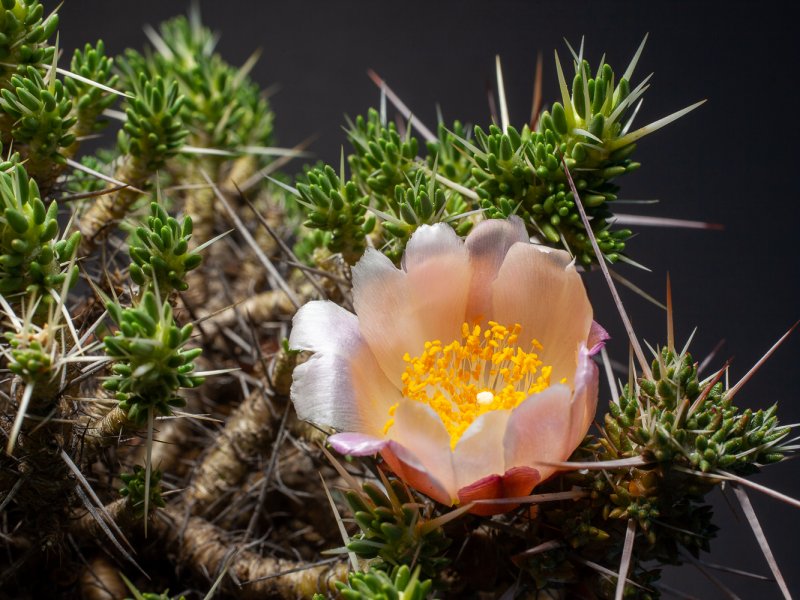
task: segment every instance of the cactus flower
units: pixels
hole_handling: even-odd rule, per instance
[[[521,220],[484,220],[462,241],[447,224],[420,227],[410,239],[399,270],[379,251],[369,249],[352,270],[354,314],[329,301],[313,301],[300,308],[294,319],[289,346],[315,353],[295,370],[291,394],[299,418],[338,430],[328,441],[339,453],[360,456],[380,453],[393,473],[417,490],[448,506],[477,500],[524,496],[558,469],[553,463],[566,460],[584,437],[596,412],[598,372],[591,356],[608,336],[592,319],[592,310],[580,277],[567,253],[531,244]],[[477,504],[472,512],[490,514],[509,510],[513,504]]]

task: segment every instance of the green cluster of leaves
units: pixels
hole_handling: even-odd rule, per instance
[[[791,430],[778,424],[775,405],[764,411],[740,410],[733,405],[730,391],[719,380],[722,372],[702,380],[690,355],[665,348],[657,352],[651,368],[652,375],[628,384],[604,418],[603,434],[598,440],[589,436],[570,459],[575,461],[610,460],[642,458],[645,463],[624,469],[607,469],[602,477],[579,471],[564,474],[557,483],[558,489],[573,486],[590,491],[587,496],[567,504],[542,506],[537,526],[543,533],[542,542],[552,538],[553,530],[583,559],[602,562],[621,555],[628,520],[635,520],[638,533],[634,559],[635,581],[641,585],[658,578],[657,570],[648,570],[642,564],[654,560],[662,564],[681,564],[683,548],[696,557],[702,551],[707,552],[716,533],[712,509],[704,498],[720,480],[703,476],[723,470],[746,475],[757,470],[758,466],[781,460],[788,451],[781,445]],[[582,576],[567,552],[558,549],[527,560],[524,566],[536,579],[544,581],[555,576],[568,580]],[[614,597],[614,585],[599,578],[595,583],[600,597]],[[630,597],[647,598],[654,596],[630,585],[626,592]]]
[[[144,514],[146,468],[139,465],[135,465],[132,472],[119,474],[123,484],[119,491],[120,495],[127,498],[136,515],[141,518]],[[165,503],[162,497],[160,483],[162,475],[160,471],[154,469],[150,471],[149,494],[149,506],[164,507]]]
[[[385,123],[380,114],[372,108],[365,117],[358,116],[347,132],[354,152],[348,158],[354,181],[369,194],[370,208],[380,219],[375,244],[395,262],[399,262],[408,239],[420,225],[441,222],[455,222],[472,208],[463,196],[438,182],[433,174],[440,172],[453,173],[453,161],[445,161],[440,171],[437,154],[428,154],[428,167],[418,158],[419,142],[409,131],[402,139],[394,123]],[[472,228],[472,221],[462,219],[455,228],[460,235],[465,235]],[[429,152],[434,146],[428,145]]]
[[[114,94],[95,85],[68,76],[64,81],[64,86],[72,99],[73,103],[73,114],[76,120],[76,135],[81,136],[101,131],[108,122],[100,117],[102,112],[113,104],[116,98]],[[114,59],[105,54],[104,42],[100,40],[93,46],[87,43],[83,50],[77,48],[73,55],[70,66],[71,72],[83,78],[111,88],[117,85],[119,78],[113,71]]]
[[[54,48],[45,43],[53,35],[58,27],[59,20],[58,15],[54,12],[45,18],[43,5],[37,0],[3,0],[0,4],[0,88],[6,88],[10,77],[20,68],[28,65],[37,66],[44,63],[49,64],[53,59]]]
[[[346,500],[361,531],[352,537],[346,548],[362,558],[371,560],[371,566],[386,573],[401,565],[418,565],[424,577],[436,577],[438,573],[449,561],[444,555],[450,543],[440,526],[423,515],[421,505],[417,503],[403,483],[393,479],[385,491],[370,482],[363,483],[362,490],[348,490],[345,494]]]
[[[625,257],[626,243],[633,233],[628,229],[613,227],[612,206],[618,195],[617,178],[640,168],[640,164],[632,159],[637,140],[691,110],[693,106],[640,130],[628,132],[634,108],[646,89],[649,77],[632,89],[630,82],[639,53],[619,80],[609,64],[602,62],[594,72],[583,57],[573,53],[575,73],[570,89],[566,84],[560,62],[556,59],[562,99],[540,115],[534,130],[528,125],[469,129],[456,120],[451,129],[439,122],[437,139],[426,142],[427,156],[418,156],[420,145],[410,128],[402,137],[394,123],[385,123],[385,117],[375,109],[349,123],[348,138],[354,151],[347,159],[357,191],[351,196],[380,219],[371,237],[373,244],[398,262],[410,234],[423,223],[461,221],[456,229],[463,235],[474,223],[464,217],[479,212],[486,218],[506,218],[513,214],[522,218],[530,235],[543,244],[568,250],[583,266],[598,262],[567,175],[571,176],[601,252],[610,263]],[[358,210],[350,215],[347,207],[330,209],[323,217],[315,204],[307,208],[317,221],[315,227],[327,232],[345,229],[358,230],[362,219]],[[355,245],[348,253],[355,256],[360,248]]]
[[[350,573],[348,577],[348,583],[336,582],[337,589],[342,598],[346,600],[425,600],[431,591],[432,581],[428,579],[419,581],[419,566],[412,572],[407,565],[402,565],[395,568],[388,574],[380,570],[373,568],[366,572],[358,572]],[[317,594],[314,600],[323,600],[323,596]]]
[[[185,278],[188,272],[198,267],[202,260],[201,255],[188,250],[188,245],[192,232],[192,219],[187,215],[181,224],[157,203],[153,202],[150,206],[150,214],[145,223],[134,230],[129,243],[129,251],[132,261],[130,268],[131,279],[140,286],[152,291],[157,291],[166,298],[173,290],[184,291],[189,288]]]
[[[470,175],[464,183],[480,197],[480,205],[488,218],[504,218],[514,213],[522,217],[530,233],[544,243],[567,249],[585,266],[597,261],[564,169],[569,170],[602,252],[610,262],[615,262],[625,250],[625,241],[632,235],[628,229],[611,230],[609,219],[613,216],[609,204],[617,199],[618,187],[612,180],[641,167],[631,159],[637,137],[626,133],[624,123],[628,111],[644,90],[642,85],[631,91],[629,82],[631,67],[617,83],[612,67],[602,62],[593,76],[588,62],[575,56],[575,74],[570,93],[557,62],[563,103],[553,102],[551,111],[542,112],[535,132],[526,125],[519,130],[511,126],[504,131],[493,125],[485,132],[479,127],[474,128],[475,144],[465,143],[471,165]]]
[[[177,393],[180,388],[193,388],[202,383],[204,378],[193,375],[194,361],[202,352],[202,348],[184,349],[191,335],[192,324],[178,327],[175,323],[171,306],[167,302],[163,302],[152,292],[147,291],[138,306],[123,309],[115,302],[108,302],[106,308],[119,329],[114,335],[105,337],[103,341],[106,354],[113,360],[112,375],[104,383],[104,388],[115,393],[121,409],[125,410],[129,419],[137,423],[143,422],[151,409],[155,414],[170,415],[174,407],[184,406],[185,402]]]
[[[202,26],[196,13],[191,11],[189,18],[181,16],[161,23],[158,33],[152,31],[151,36],[158,41],[156,47],[143,54],[130,50],[126,52],[123,62],[123,72],[128,80],[144,72],[150,77],[161,77],[175,82],[184,101],[181,107],[181,115],[190,132],[189,142],[193,145],[237,152],[248,146],[269,146],[272,140],[273,126],[273,114],[260,89],[248,76],[250,64],[238,69],[225,62],[215,50],[217,38],[208,28]]]
[[[720,468],[740,473],[752,473],[754,466],[777,462],[785,456],[779,443],[790,433],[790,427],[780,427],[776,416],[777,404],[764,411],[740,410],[732,404],[733,397],[723,383],[713,378],[699,380],[697,367],[688,353],[678,354],[666,348],[659,352],[652,364],[652,378],[641,378],[637,385],[625,387],[618,404],[612,403],[605,422],[608,441],[621,456],[642,455],[662,463],[682,466],[708,473]]]
[[[60,230],[57,218],[58,207],[54,201],[47,208],[42,200],[35,180],[29,177],[21,165],[17,164],[10,167],[10,172],[0,171],[0,258],[0,293],[7,295],[23,292],[42,292],[42,296],[49,297],[46,290],[60,288],[68,276],[71,282],[77,281],[78,270],[75,265],[70,273],[62,265],[72,257],[80,240],[80,234],[76,232],[67,239],[59,239]]]
[[[169,590],[165,590],[163,593],[143,592],[139,591],[130,580],[121,573],[119,574],[133,596],[133,598],[127,598],[124,600],[185,600],[185,597],[182,595],[178,597],[173,597],[169,595]]]
[[[4,336],[10,347],[10,359],[7,366],[10,371],[21,378],[26,383],[35,383],[50,378],[53,374],[53,359],[41,339],[41,335],[27,334],[23,331],[19,333],[5,332]]]
[[[131,86],[136,97],[129,99],[126,109],[126,121],[118,136],[118,145],[121,152],[132,156],[140,167],[148,173],[153,173],[162,167],[167,159],[175,155],[183,145],[188,133],[181,117],[181,112],[185,98],[180,94],[176,81],[169,82],[160,76],[150,79],[142,73],[137,83]]]
[[[49,177],[54,165],[65,165],[66,157],[61,151],[76,142],[76,135],[70,131],[77,121],[76,117],[72,115],[72,102],[61,81],[56,78],[53,70],[46,81],[36,67],[28,66],[10,78],[10,88],[0,90],[0,109],[13,119],[11,133],[14,140],[18,143],[24,144],[24,154],[29,162],[28,168],[33,176]]]
[[[365,239],[375,226],[375,216],[366,216],[367,197],[361,194],[354,181],[343,181],[330,166],[308,170],[306,174],[306,183],[297,183],[299,195],[297,202],[307,209],[307,219],[304,224],[308,229],[315,229],[328,233],[324,243],[331,252],[340,253],[349,264],[354,264],[366,249]]]

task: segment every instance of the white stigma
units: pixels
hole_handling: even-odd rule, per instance
[[[494,394],[490,391],[483,391],[478,393],[476,397],[479,404],[484,405],[492,403],[494,399]]]

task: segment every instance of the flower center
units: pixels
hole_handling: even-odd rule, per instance
[[[521,328],[518,323],[509,328],[490,320],[485,331],[478,325],[462,324],[462,338],[444,346],[440,340],[426,341],[422,355],[411,357],[407,352],[403,358],[407,365],[402,376],[403,394],[406,398],[427,404],[440,416],[451,438],[451,449],[455,448],[461,436],[478,417],[490,411],[513,409],[529,396],[549,387],[552,366],[544,366],[536,353],[543,349],[537,339],[532,339],[527,350],[517,344]],[[394,423],[393,417],[397,404],[390,409],[390,418],[383,429],[387,433]]]

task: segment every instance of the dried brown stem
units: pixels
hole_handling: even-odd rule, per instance
[[[281,290],[270,290],[256,295],[239,304],[217,313],[210,317],[202,323],[203,330],[210,333],[215,333],[224,328],[235,325],[237,320],[237,313],[245,316],[254,323],[266,322],[289,318],[296,312],[295,307],[286,293]],[[303,300],[306,296],[301,289],[296,294]],[[306,292],[310,295],[310,289]]]
[[[145,184],[149,176],[147,169],[137,159],[129,159],[122,164],[115,174],[115,179],[131,186],[98,197],[95,201],[77,222],[82,235],[81,245],[78,255],[82,256],[90,254],[100,243],[104,241],[117,221],[123,218],[132,204],[142,195],[138,189]]]
[[[230,488],[240,483],[247,475],[251,467],[249,463],[252,457],[257,456],[267,448],[274,437],[274,432],[279,416],[274,414],[264,394],[260,389],[249,395],[233,413],[226,423],[225,427],[215,438],[212,446],[196,470],[190,488],[186,491],[185,500],[195,514],[202,514]]]
[[[119,438],[122,431],[131,424],[125,411],[117,406],[116,406],[101,417],[89,422],[86,426],[85,449],[87,455],[93,456],[95,452],[101,448],[109,446],[115,443]]]
[[[81,596],[86,600],[114,600],[128,596],[129,592],[119,575],[117,566],[104,556],[99,555],[91,559],[80,575]]]
[[[169,507],[159,512],[153,522],[153,530],[166,546],[168,551],[177,555],[178,561],[198,576],[215,578],[223,568],[241,584],[237,587],[229,576],[224,577],[220,587],[223,592],[234,593],[240,600],[272,598],[310,598],[315,593],[327,593],[335,591],[335,582],[346,579],[347,565],[340,562],[309,567],[304,563],[269,557],[263,557],[226,539],[224,531],[212,525],[200,517],[186,516],[177,508]]]

